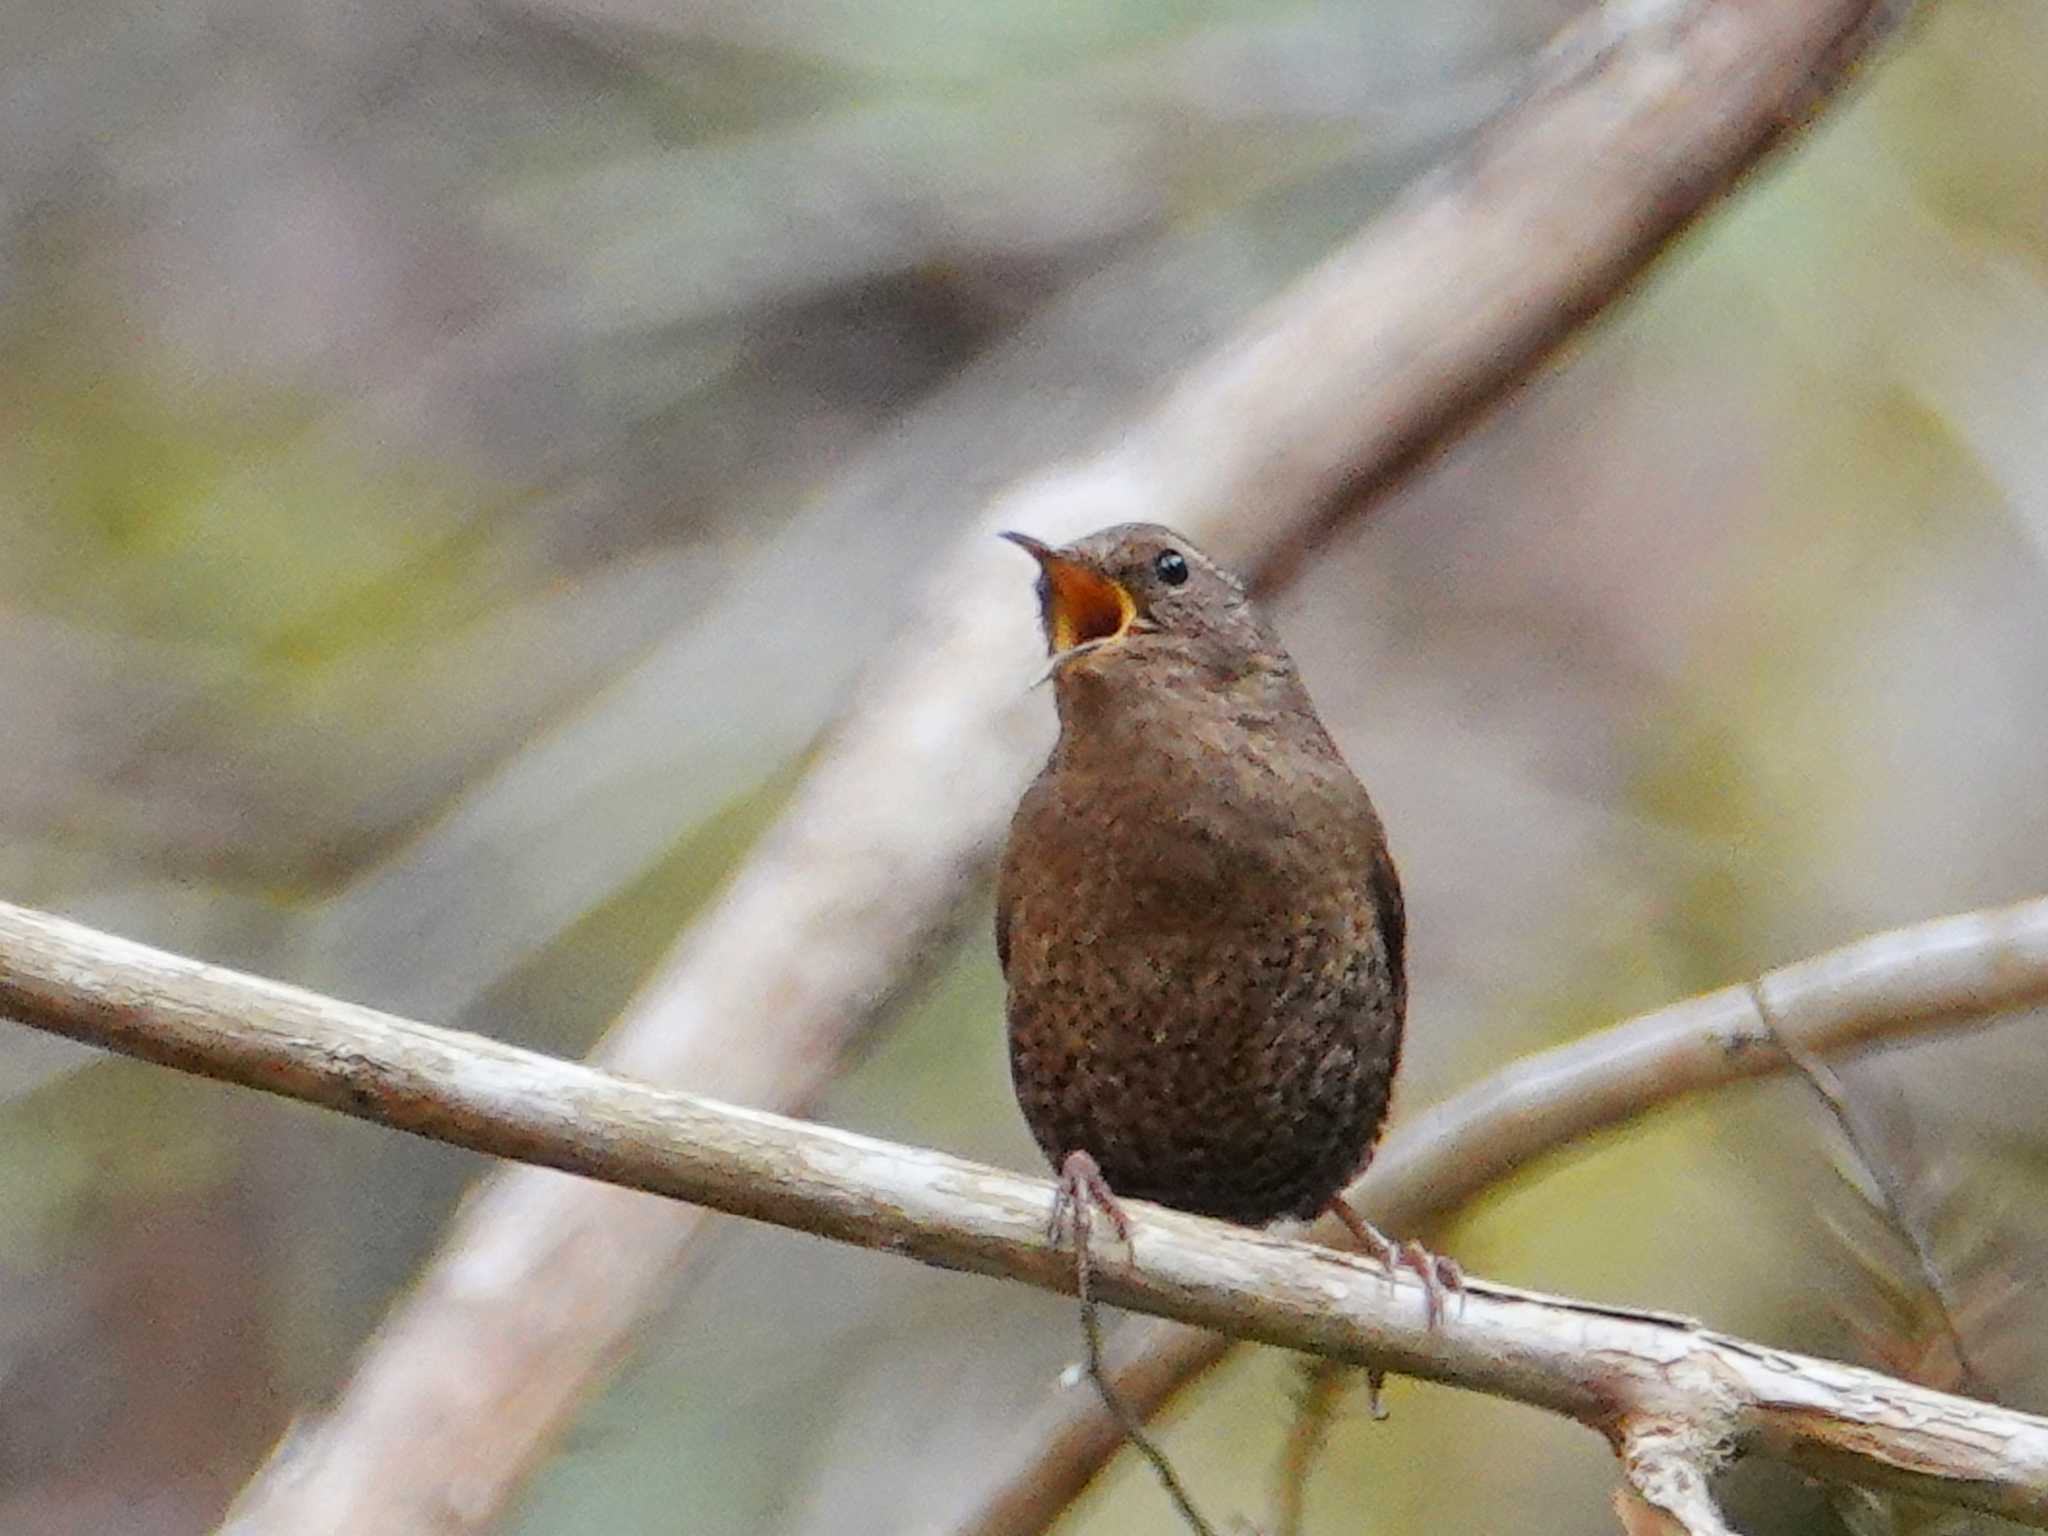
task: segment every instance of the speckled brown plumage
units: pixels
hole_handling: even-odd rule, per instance
[[[996,940],[1007,980],[1012,1081],[1028,1125],[1056,1168],[1077,1150],[1091,1154],[1113,1192],[1248,1224],[1320,1213],[1367,1160],[1381,1128],[1400,1055],[1405,1002],[1404,915],[1398,880],[1372,803],[1321,725],[1291,660],[1233,579],[1169,529],[1124,524],[1055,551],[1019,538],[1037,557],[1061,731],[1056,749],[1017,809],[997,886]]]

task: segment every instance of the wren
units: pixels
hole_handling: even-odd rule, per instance
[[[1375,806],[1322,724],[1294,663],[1235,577],[1166,527],[1127,523],[1056,549],[1022,534],[1005,534],[1034,557],[1060,731],[1050,758],[1017,807],[997,881],[995,939],[1005,978],[1011,1079],[1028,1128],[1063,1180],[1056,1220],[1097,1204],[1127,1233],[1119,1195],[1252,1226],[1334,1210],[1371,1253],[1423,1275],[1434,1320],[1456,1266],[1378,1237],[1339,1197],[1373,1152],[1401,1058],[1407,990],[1405,913],[1399,880]]]

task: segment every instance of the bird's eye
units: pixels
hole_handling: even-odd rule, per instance
[[[1186,582],[1190,573],[1188,563],[1182,554],[1175,550],[1167,549],[1158,554],[1153,561],[1154,570],[1160,580],[1171,586],[1178,586]]]

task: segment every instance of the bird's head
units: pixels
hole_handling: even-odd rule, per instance
[[[1041,619],[1056,678],[1084,671],[1107,677],[1123,672],[1127,662],[1172,658],[1231,676],[1278,652],[1237,579],[1172,530],[1151,524],[1122,524],[1055,548],[1023,533],[1004,533],[1038,561]]]

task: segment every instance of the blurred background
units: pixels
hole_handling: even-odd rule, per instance
[[[1498,105],[1575,5],[1564,0],[1117,0],[1113,3],[730,0],[7,0],[0,46],[0,897],[396,1010],[580,1055],[774,812],[861,664],[887,643],[917,562],[1008,478],[1080,449]],[[1277,603],[1277,621],[1390,825],[1411,897],[1415,998],[1403,1105],[1423,1105],[1517,1054],[1884,926],[2040,892],[2048,849],[2048,13],[2038,0],[1943,0],[1865,88],[1477,433],[1338,540]],[[0,1531],[36,1536],[205,1531],[298,1409],[326,1397],[481,1165],[466,1155],[0,1028]],[[736,1224],[506,1522],[513,1533],[909,1530],[947,1511],[1043,1403],[1077,1346],[1070,1307],[1046,1296]],[[1473,1269],[1518,1284],[1694,1312],[1729,1330],[1956,1383],[1955,1349],[1811,1093],[1786,1081],[1697,1102],[1535,1168],[1434,1237]],[[2048,1234],[2048,1060],[2035,1019],[1856,1065],[1848,1074],[1938,1242],[1979,1381],[2009,1403],[2048,1409],[2038,1265]],[[1526,1410],[1396,1382],[1383,1426],[1350,1403],[1308,1498],[1308,1531],[1611,1530],[1612,1461],[1592,1437]],[[821,1107],[832,1122],[1033,1169],[1006,1083],[995,963],[977,914],[957,955]],[[1264,1516],[1296,1379],[1284,1358],[1244,1351],[1170,1422],[1166,1437],[1212,1514]],[[1743,1473],[1732,1512],[1753,1533],[1925,1530],[1897,1509],[1845,1515],[1790,1478]],[[1121,1463],[1069,1518],[1076,1533],[1177,1530],[1148,1473]]]

